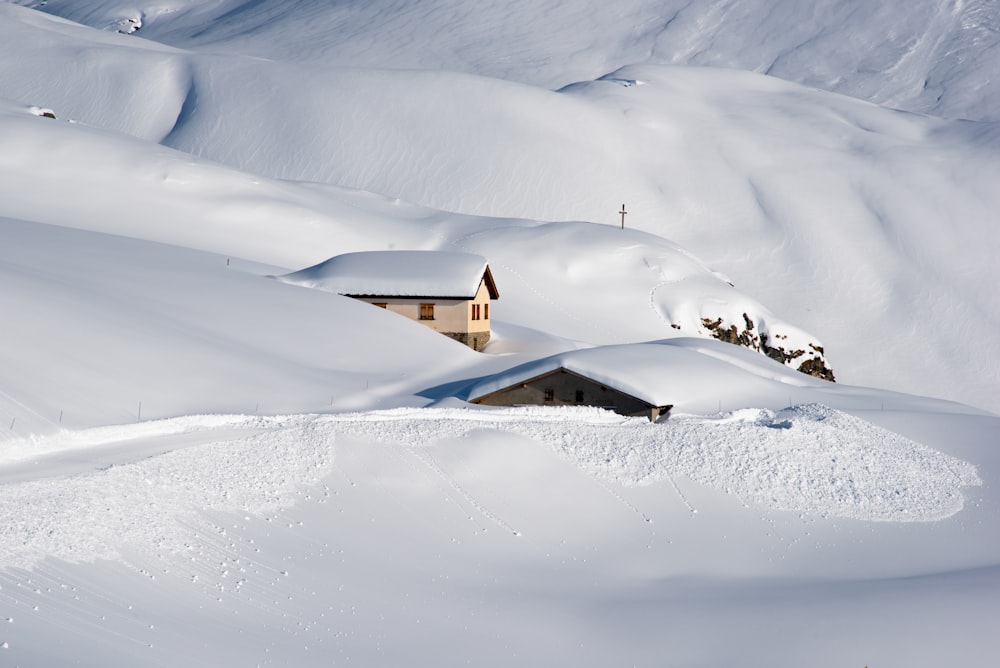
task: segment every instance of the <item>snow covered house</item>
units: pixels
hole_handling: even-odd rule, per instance
[[[487,261],[481,256],[467,253],[438,251],[370,251],[338,255],[314,266],[279,277],[282,281],[319,289],[358,299],[407,317],[479,351],[486,345],[490,338],[491,304],[499,295]]]
[[[673,406],[665,400],[671,390],[664,387],[664,380],[670,370],[654,360],[661,352],[673,352],[655,344],[631,344],[570,351],[522,365],[483,380],[470,389],[466,398],[470,403],[497,406],[544,405],[552,406],[571,405],[602,407],[623,415],[647,417],[653,422],[668,414]],[[669,364],[670,355],[662,361]]]

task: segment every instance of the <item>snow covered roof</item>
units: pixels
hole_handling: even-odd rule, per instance
[[[678,357],[685,356],[686,351],[659,344],[649,343],[605,346],[565,352],[521,365],[487,378],[470,388],[467,400],[474,401],[504,389],[550,373],[560,368],[585,377],[641,400],[653,406],[673,404],[677,400],[675,383],[667,379],[677,374]]]
[[[752,350],[720,341],[693,337],[679,337],[650,342],[609,345],[564,352],[522,364],[480,379],[464,389],[459,398],[474,402],[496,392],[524,383],[562,368],[595,381],[654,406],[674,405],[684,411],[696,410],[703,411],[723,398],[748,405],[765,397],[791,402],[790,392],[800,393],[805,388],[825,388],[828,382],[802,374]]]
[[[474,298],[484,279],[492,300],[499,297],[488,264],[482,256],[460,252],[407,250],[403,251],[380,251],[358,252],[339,255],[311,267],[278,277],[281,281],[350,296]]]

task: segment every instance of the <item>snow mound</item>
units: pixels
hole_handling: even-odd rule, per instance
[[[152,437],[168,436],[179,433],[217,429],[229,426],[245,426],[246,417],[233,415],[194,415],[163,421],[156,420],[129,425],[112,425],[80,430],[63,429],[54,433],[29,435],[4,441],[3,451],[0,455],[0,466],[29,459],[49,456],[60,453]]]
[[[122,558],[130,549],[182,554],[198,532],[225,532],[205,515],[218,511],[262,516],[295,503],[306,488],[315,489],[336,462],[336,441],[343,437],[412,450],[428,447],[443,439],[465,438],[470,447],[498,432],[516,435],[550,448],[595,477],[624,486],[646,485],[683,476],[762,508],[823,516],[894,522],[936,521],[963,509],[962,487],[982,484],[974,466],[826,406],[811,403],[776,412],[752,409],[715,416],[680,416],[657,425],[594,408],[404,409],[322,416],[187,418],[87,432],[75,440],[92,445],[74,451],[79,458],[108,446],[94,444],[98,435],[113,443],[131,435],[137,439],[121,463],[47,479],[45,459],[31,468],[32,479],[0,484],[0,564],[30,569],[48,556],[72,562]],[[136,453],[149,453],[142,440],[183,432],[193,433],[197,444],[135,461]]]
[[[259,433],[230,440],[214,440],[209,430],[198,447],[179,449],[162,455],[67,478],[29,480],[0,487],[4,508],[0,541],[3,545],[0,561],[7,567],[31,568],[47,557],[76,562],[121,558],[128,550],[152,550],[158,553],[183,553],[197,533],[219,531],[203,514],[214,511],[260,514],[291,506],[298,499],[297,490],[322,476],[330,465],[331,453],[326,443],[310,436],[310,419],[262,420],[246,417],[243,426]],[[189,430],[192,426],[185,417],[176,425],[174,420],[154,423],[164,433]],[[149,434],[150,425],[118,428],[118,438],[131,429],[136,435]]]
[[[616,389],[655,406],[670,405],[689,410],[695,397],[722,396],[718,386],[725,384],[727,401],[736,394],[736,389],[761,380],[796,388],[823,388],[823,383],[775,367],[764,359],[735,359],[718,356],[721,346],[706,344],[695,338],[678,338],[657,342],[595,347],[568,351],[522,364],[476,382],[459,395],[471,401],[562,368]],[[751,394],[761,400],[766,394],[757,384]]]
[[[462,236],[454,232],[450,245],[489,257],[491,270],[505,299],[497,315],[505,322],[537,328],[565,338],[604,344],[653,340],[681,336],[715,337],[762,351],[762,342],[769,341],[772,348],[792,351],[787,357],[774,356],[791,368],[798,369],[806,362],[826,367],[827,362],[820,339],[781,318],[674,243],[646,232],[582,222],[561,222],[533,224],[527,221],[494,221],[490,228]],[[479,219],[485,228],[490,219]]]
[[[941,520],[963,509],[962,487],[982,484],[974,466],[832,408],[811,403],[777,412],[748,409],[715,417],[679,416],[659,425],[640,418],[623,418],[595,408],[524,408],[481,411],[399,409],[359,416],[349,415],[321,418],[354,436],[417,446],[442,438],[457,438],[480,428],[517,434],[553,447],[593,475],[623,485],[641,485],[682,476],[738,497],[747,505],[831,517],[900,522]]]

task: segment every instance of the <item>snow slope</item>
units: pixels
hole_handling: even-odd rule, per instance
[[[628,64],[643,62],[721,67],[749,70],[897,108],[951,118],[998,120],[1000,89],[991,74],[1000,66],[1000,8],[989,0],[895,0],[873,3],[860,0],[818,0],[807,5],[791,0],[625,0],[609,5],[533,0],[529,2],[477,2],[474,6],[455,0],[412,3],[378,0],[361,4],[310,0],[217,0],[210,2],[175,0],[125,4],[107,0],[18,0],[18,4],[35,7],[103,30],[120,30],[129,20],[141,22],[141,36],[183,48],[243,54],[275,60],[357,67],[464,71],[555,89],[576,81],[593,79]]]
[[[0,297],[5,312],[16,314],[5,326],[2,360],[9,376],[0,392],[0,415],[9,416],[4,437],[202,412],[300,412],[352,406],[356,395],[371,403],[408,385],[422,388],[438,375],[475,357],[471,352],[423,329],[348,298],[289,286],[257,273],[243,261],[230,262],[224,257],[120,237],[0,219],[5,244],[0,251],[0,276],[17,290],[5,290]]]
[[[547,445],[603,483],[626,488],[683,478],[739,498],[748,507],[789,511],[811,516],[893,522],[926,522],[947,518],[962,510],[964,488],[982,485],[974,466],[826,406],[811,404],[773,411],[748,409],[709,418],[683,415],[658,426],[593,408],[535,408],[481,410],[426,408],[294,417],[196,416],[66,433],[27,442],[10,442],[4,459],[5,523],[3,564],[31,570],[52,557],[73,562],[120,559],[127,544],[144,545],[168,553],[183,553],[191,528],[176,523],[185,516],[195,523],[198,510],[262,514],[289,506],[302,485],[312,486],[334,471],[331,444],[354,439],[407,444],[415,458],[441,441],[469,438],[479,441],[486,430]],[[32,500],[56,491],[46,478],[74,475],[48,502],[52,508],[27,520],[16,518]],[[124,497],[105,496],[105,503],[122,503],[106,525],[96,526],[92,515],[101,483]],[[149,486],[149,501],[138,505],[133,495],[141,486],[135,475],[152,468],[163,478]],[[520,536],[520,531],[481,507],[476,510],[511,535]],[[80,458],[69,465],[60,455],[69,452]],[[220,461],[220,453],[226,462],[220,466],[198,464]],[[735,463],[730,472],[722,459]]]
[[[989,278],[996,237],[997,125],[974,111],[993,108],[989,74],[994,45],[990,3],[813,3],[725,2],[509,5],[439,1],[349,3],[162,0],[155,4],[50,1],[0,4],[0,616],[0,660],[6,665],[580,665],[710,666],[987,665],[1000,651],[994,627],[1000,607],[998,303]],[[271,278],[349,251],[396,249],[461,251],[486,257],[501,290],[485,355],[377,308]],[[633,381],[676,407],[660,425],[592,409],[474,408],[461,399],[509,373],[568,360],[593,370],[637,368]],[[713,340],[703,321],[717,318],[804,348],[823,345],[841,383],[814,379],[748,349]],[[896,100],[937,118],[872,105]],[[86,27],[17,5],[35,6],[91,25]],[[823,92],[760,73],[829,87]],[[679,62],[756,70],[678,67]]]
[[[602,343],[656,339],[683,333],[703,334],[701,318],[744,324],[743,313],[748,313],[760,330],[810,352],[793,364],[816,355],[810,345],[822,346],[817,338],[788,323],[716,275],[677,246],[649,234],[584,223],[540,224],[534,221],[457,216],[341,189],[324,189],[254,177],[154,145],[70,123],[37,117],[13,106],[0,120],[11,128],[0,163],[7,192],[0,206],[5,215],[197,248],[287,268],[302,268],[345,252],[376,248],[416,248],[467,251],[487,257],[504,296],[501,321],[571,339]],[[46,198],[38,189],[59,189],[61,198]],[[606,304],[600,311],[593,310],[594,298]],[[45,171],[43,186],[35,177]],[[129,206],[121,206],[126,192]]]
[[[924,410],[874,411],[867,417],[899,423],[927,438],[930,424],[949,430],[931,449],[840,411],[813,405],[773,412],[745,411],[713,418],[684,417],[661,426],[590,410],[430,409],[276,418],[185,418],[60,436],[38,442],[53,456],[6,461],[2,470],[4,571],[0,576],[4,657],[15,664],[148,665],[294,665],[434,663],[605,665],[622,661],[645,665],[730,665],[751,659],[779,666],[896,663],[929,667],[947,659],[980,664],[997,650],[990,624],[996,613],[997,494],[977,480],[997,480],[997,459],[983,459],[998,422]],[[978,453],[978,471],[955,455]],[[914,636],[913,627],[941,630]]]
[[[950,122],[896,112],[746,72],[650,65],[630,66],[607,77],[556,91],[457,72],[331,68],[327,63],[267,62],[235,55],[168,52],[169,68],[147,67],[120,81],[123,91],[87,98],[86,106],[68,101],[79,77],[54,66],[36,70],[27,89],[23,68],[9,75],[23,103],[49,107],[66,117],[155,140],[259,175],[322,182],[381,193],[438,209],[484,216],[546,221],[581,220],[616,226],[621,201],[629,207],[627,225],[671,240],[730,278],[740,289],[822,343],[838,379],[943,397],[997,410],[1000,349],[990,333],[1000,321],[998,295],[981,287],[1000,233],[991,221],[997,206],[997,134],[995,124]],[[227,201],[227,214],[272,223],[258,234],[284,238],[288,219],[325,219],[324,207],[337,207],[342,227],[345,208],[288,184],[269,188],[241,176],[243,193],[259,189],[253,208]],[[6,4],[11,64],[24,57],[44,64],[52,57],[17,25],[62,35],[68,27]],[[164,49],[135,36],[92,31],[95,37],[74,47],[101,56],[91,68],[102,80],[120,61],[113,53]],[[244,255],[295,270],[327,258],[334,252],[279,259],[272,250],[295,245],[279,238],[263,256]],[[52,204],[30,197],[22,204],[9,197],[3,215],[36,219]],[[159,78],[172,96],[149,113],[143,88]],[[81,203],[72,203],[74,224],[104,230],[105,208],[84,223]],[[428,247],[398,226],[390,242],[398,248]],[[339,251],[373,249],[353,223],[344,232],[356,240]],[[41,168],[49,173],[56,158],[24,144]],[[140,129],[117,119],[128,104],[144,122]],[[142,236],[164,240],[167,226],[150,222]],[[298,15],[292,10],[267,24],[274,31]],[[167,206],[180,208],[171,221],[192,217],[173,196]],[[272,196],[291,202],[294,212],[272,207]],[[726,321],[740,326],[743,311],[734,307]],[[465,248],[493,259],[499,248]],[[684,334],[704,333],[697,318]],[[482,220],[467,227],[494,228],[498,223]],[[367,217],[352,200],[352,216]],[[35,179],[18,161],[24,179]]]
[[[124,41],[121,36],[91,29],[4,3],[0,7],[0,44],[4,44],[0,67],[4,98],[55,109],[60,117],[87,121],[141,138],[158,139],[168,133],[175,122],[192,76],[189,65],[178,50],[154,42],[144,41]]]
[[[954,404],[815,380],[746,349],[707,339],[675,339],[657,345],[669,354],[664,369],[679,396],[675,418],[658,426],[592,409],[468,409],[451,396],[525,357],[521,330],[508,341],[521,355],[481,355],[389,313],[327,293],[284,284],[264,276],[268,267],[160,243],[7,219],[3,244],[4,312],[22,314],[5,325],[3,419],[13,416],[0,456],[0,506],[4,509],[0,580],[1,650],[14,665],[328,665],[331,660],[378,664],[451,662],[602,665],[624,659],[641,664],[728,664],[747,654],[775,665],[837,665],[853,659],[931,666],[946,656],[976,663],[996,650],[984,621],[995,616],[997,585],[997,418]],[[819,638],[799,626],[803,601],[835,632]],[[639,343],[628,356],[612,347],[582,350],[611,360],[653,356]],[[948,628],[948,639],[911,637],[910,628],[930,624]],[[263,412],[330,411],[327,415],[263,416]],[[201,411],[225,411],[233,414],[149,419]],[[739,652],[719,636],[743,638]],[[895,620],[871,633],[874,618]],[[652,633],[661,625],[684,633]],[[641,382],[664,386],[655,374]]]

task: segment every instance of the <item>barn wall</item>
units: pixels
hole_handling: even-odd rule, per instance
[[[624,415],[635,415],[648,416],[653,407],[648,403],[578,375],[561,370],[549,374],[498,392],[476,400],[475,403],[498,406],[535,405],[583,405],[604,407]],[[546,398],[546,390],[551,390],[551,399]],[[583,395],[578,398],[578,391]]]

